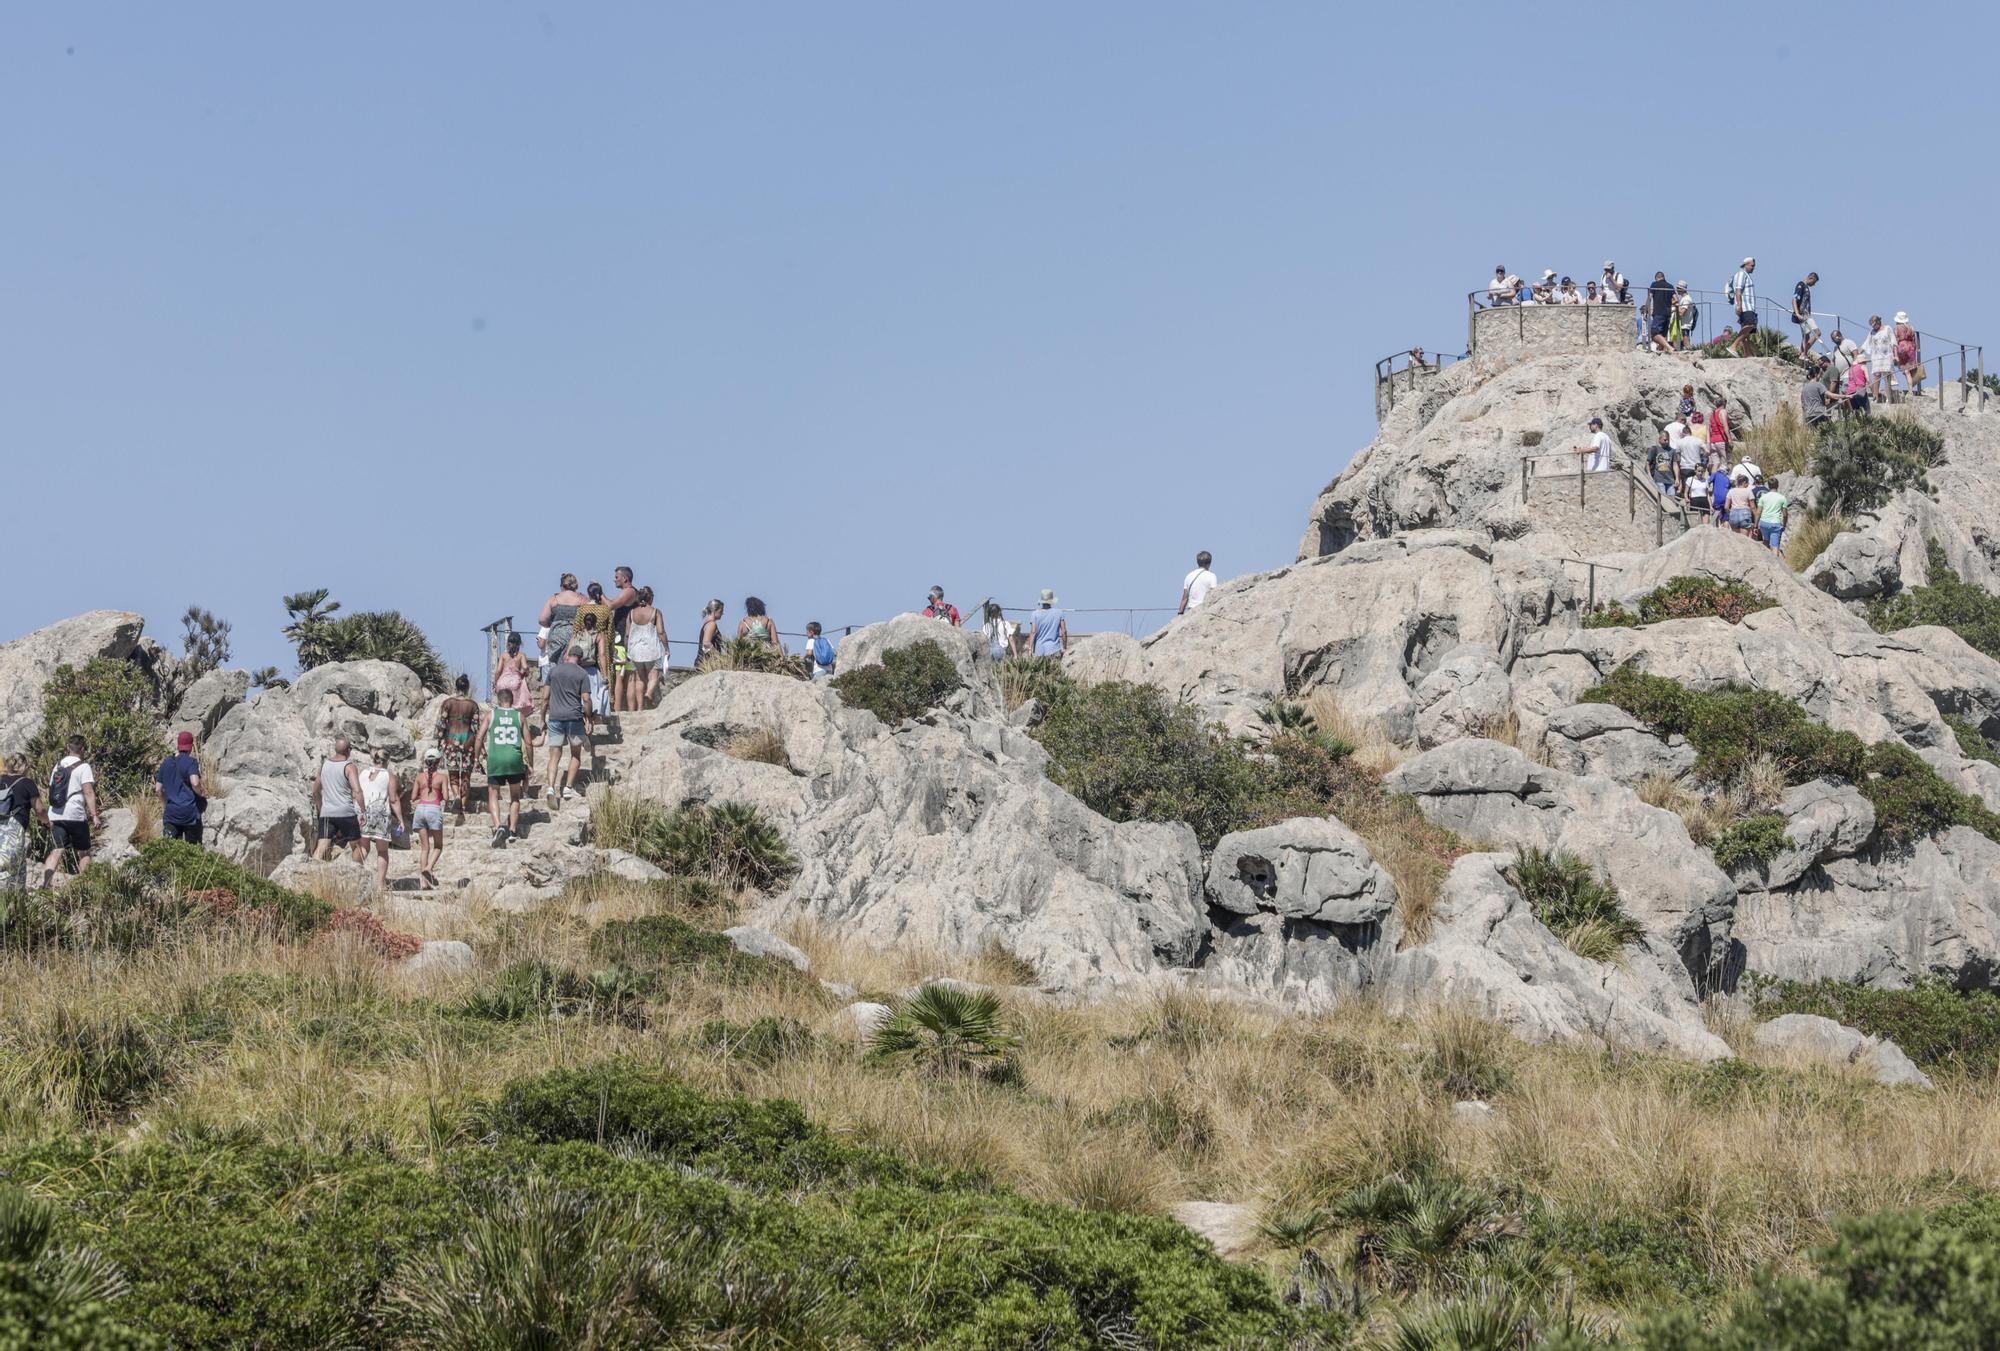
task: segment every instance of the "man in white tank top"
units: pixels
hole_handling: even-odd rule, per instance
[[[322,761],[312,786],[312,795],[318,820],[318,840],[313,853],[315,860],[326,860],[335,845],[347,845],[356,863],[365,860],[365,847],[361,841],[360,820],[357,805],[361,796],[359,768],[350,758],[351,744],[346,737],[335,739],[332,758]]]

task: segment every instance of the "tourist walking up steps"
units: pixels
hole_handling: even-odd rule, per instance
[[[512,705],[512,691],[497,691],[495,705],[483,716],[478,742],[483,751],[488,782],[488,805],[493,827],[492,845],[497,848],[521,838],[520,823],[521,805],[529,773],[524,715]],[[509,804],[504,824],[500,802],[504,792]],[[555,792],[553,774],[550,778],[550,793]]]
[[[543,605],[539,618],[538,646],[541,654],[540,663],[545,680],[552,666],[561,662],[571,642],[578,610],[589,603],[588,598],[577,590],[578,580],[575,574],[566,573],[561,576],[558,589]]]
[[[1673,350],[1670,334],[1675,307],[1675,292],[1664,271],[1657,271],[1649,288],[1646,308],[1648,320],[1648,342],[1653,350],[1664,352]]]
[[[663,616],[654,604],[654,590],[647,586],[638,588],[637,603],[627,617],[625,634],[627,656],[632,668],[624,706],[636,712],[649,708],[658,688],[669,647]]]
[[[1197,553],[1195,557],[1196,567],[1184,579],[1178,614],[1185,614],[1189,609],[1199,606],[1208,594],[1218,583],[1218,579],[1211,569],[1212,555],[1206,550]]]
[[[1045,588],[1040,593],[1039,607],[1029,616],[1031,652],[1036,656],[1061,656],[1066,654],[1069,638],[1065,613],[1057,605],[1054,590]]]
[[[1758,531],[1766,547],[1783,557],[1783,540],[1790,502],[1773,481],[1758,499]]]
[[[450,776],[441,766],[442,753],[435,746],[425,751],[422,769],[412,785],[411,828],[419,848],[419,876],[423,889],[434,889],[439,885],[434,870],[442,856],[444,823],[443,816],[445,798],[449,790]],[[493,794],[489,785],[489,799]]]
[[[57,869],[66,862],[72,875],[90,864],[92,849],[92,829],[103,827],[92,766],[85,759],[87,746],[82,736],[70,736],[67,741],[67,753],[52,770],[47,794],[52,847],[44,863],[44,887],[51,887]]]
[[[470,795],[474,750],[474,735],[479,722],[480,705],[469,696],[470,682],[466,675],[460,673],[454,684],[455,693],[440,706],[435,739],[442,753],[456,814],[456,824],[463,826]]]
[[[521,635],[517,632],[510,632],[507,637],[505,649],[494,674],[492,685],[496,700],[500,690],[510,689],[514,692],[513,706],[526,717],[531,709],[530,684],[528,678],[528,662],[522,651]]]
[[[585,654],[582,644],[573,644],[562,662],[551,669],[548,678],[548,767],[545,787],[552,813],[559,812],[562,801],[577,799],[574,783],[582,764],[588,740],[588,703],[590,695],[590,680],[582,665]],[[570,761],[567,778],[558,778],[564,748],[569,750]]]
[[[207,800],[202,794],[198,762],[193,754],[194,738],[191,732],[183,731],[177,735],[175,751],[164,759],[156,773],[155,786],[162,802],[162,837],[200,845],[203,839],[203,817]]]
[[[30,837],[30,815],[40,798],[40,787],[29,774],[0,773],[0,890],[25,891],[27,884],[27,870],[31,848]]]
[[[364,851],[372,850],[376,860],[375,873],[378,892],[386,890],[391,840],[403,830],[402,809],[394,775],[388,767],[388,754],[385,748],[372,751],[371,764],[359,770],[361,835]]]
[[[312,797],[318,822],[317,841],[313,853],[313,859],[325,861],[334,847],[351,847],[354,862],[362,862],[364,858],[357,804],[360,796],[359,767],[351,758],[351,742],[345,737],[337,737],[334,743],[332,756],[322,761],[313,784]]]
[[[629,707],[628,690],[635,687],[630,660],[628,639],[630,614],[638,605],[638,590],[634,585],[632,569],[624,564],[614,568],[614,592],[605,600],[611,609],[610,637],[612,652],[613,687],[611,693],[613,711],[624,711]]]

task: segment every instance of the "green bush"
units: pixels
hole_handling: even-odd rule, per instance
[[[1827,980],[1811,983],[1778,983],[1759,986],[1756,992],[1758,1016],[1768,1018],[1787,1013],[1806,1013],[1831,1018],[1864,1032],[1892,1040],[1928,1072],[1953,1074],[1984,1084],[2000,1073],[2000,996],[1985,990],[1961,991],[1940,980],[1923,980],[1906,989],[1871,989],[1841,981]]]
[[[1580,697],[1584,702],[1608,702],[1653,725],[1661,734],[1683,734],[1699,753],[1694,772],[1711,783],[1733,783],[1755,754],[1773,757],[1789,786],[1824,778],[1855,784],[1875,808],[1879,837],[1897,845],[1962,824],[2000,841],[2000,818],[1977,799],[1954,788],[1908,747],[1890,740],[1869,746],[1857,737],[1816,724],[1798,703],[1772,691],[1730,688],[1698,692],[1667,678],[1641,674],[1629,666],[1621,667]]]
[[[817,1040],[810,1028],[793,1018],[764,1015],[747,1024],[716,1019],[703,1025],[696,1039],[698,1044],[733,1058],[762,1066],[768,1066],[810,1053]]]
[[[1945,714],[1943,721],[1953,733],[1960,753],[1968,758],[1984,761],[1991,764],[2000,765],[2000,749],[1987,739],[1977,726],[1966,720]]]
[[[1750,1290],[1731,1301],[1722,1319],[1706,1326],[1698,1312],[1682,1304],[1639,1328],[1638,1343],[1652,1351],[1731,1351],[1752,1347],[1765,1351],[1910,1351],[1915,1348],[1970,1348],[2000,1345],[2000,1262],[1994,1258],[1994,1235],[1961,1228],[1947,1216],[1889,1212],[1836,1224],[1837,1238],[1818,1254],[1818,1271],[1812,1276],[1761,1275]]]
[[[545,961],[532,959],[516,962],[493,976],[484,986],[465,995],[453,1009],[458,1015],[494,1022],[513,1023],[552,1018],[643,1025],[645,1021],[645,1001],[653,992],[654,980],[618,966],[584,975]]]
[[[1927,624],[1951,629],[1979,652],[2000,658],[2000,598],[1977,585],[1963,581],[1949,565],[1941,547],[1933,540],[1928,545],[1930,583],[1869,603],[1867,620],[1877,631],[1888,633]]]
[[[154,703],[155,693],[140,668],[131,662],[92,658],[81,667],[59,665],[43,685],[44,721],[24,751],[26,769],[45,787],[56,764],[67,752],[67,738],[80,735],[87,743],[86,759],[91,766],[100,804],[105,807],[147,791],[166,752],[163,726]]]
[[[1002,659],[997,666],[997,678],[1004,701],[1011,711],[1032,699],[1037,700],[1046,708],[1075,684],[1062,674],[1060,656],[1027,656]]]
[[[1755,611],[1775,607],[1775,599],[1737,580],[1721,581],[1706,577],[1679,576],[1639,598],[1637,612],[1628,612],[1617,602],[1583,619],[1584,628],[1635,627],[1681,618],[1717,617],[1735,625]]]
[[[143,845],[137,855],[119,866],[93,865],[60,891],[39,890],[0,900],[0,949],[26,950],[46,946],[132,951],[176,938],[193,927],[222,920],[267,922],[282,933],[301,938],[318,930],[334,912],[332,907],[316,898],[282,888],[196,845],[158,838]]]
[[[1741,865],[1756,865],[1766,863],[1786,848],[1786,819],[1780,816],[1765,814],[1752,816],[1731,825],[1716,838],[1711,847],[1717,864],[1725,870],[1732,870]]]
[[[1905,486],[1928,492],[1927,470],[1943,461],[1943,438],[1912,419],[1887,416],[1843,419],[1824,425],[1813,464],[1820,483],[1813,507],[1820,514],[1851,517],[1859,512],[1877,510]]]
[[[908,1063],[929,1076],[951,1078],[971,1074],[991,1078],[1009,1078],[1014,1068],[1013,1053],[1020,1041],[1006,1030],[998,999],[989,991],[967,991],[931,983],[906,999],[898,999],[891,1016],[878,1025],[870,1037],[870,1055],[883,1061]]]
[[[293,620],[283,632],[294,645],[301,671],[327,663],[373,659],[399,663],[414,672],[428,692],[444,691],[450,684],[448,674],[433,645],[418,625],[396,611],[356,612],[336,617],[341,603],[328,600],[329,592],[324,588],[286,596],[282,602]]]
[[[1274,778],[1240,743],[1206,722],[1192,705],[1171,702],[1154,686],[1115,681],[1073,689],[1055,702],[1033,734],[1049,753],[1047,776],[1082,802],[1113,821],[1183,821],[1190,825],[1204,848],[1212,848],[1223,835],[1258,821],[1275,785]]]
[[[611,964],[658,971],[683,970],[697,973],[704,979],[729,983],[788,980],[799,974],[787,963],[738,951],[727,937],[666,914],[607,922],[592,937],[592,955]]]
[[[1573,854],[1531,847],[1518,852],[1514,863],[1507,870],[1507,879],[1529,903],[1535,915],[1555,936],[1582,956],[1592,960],[1611,960],[1622,948],[1642,936],[1644,930],[1623,911],[1615,888],[1596,876],[1588,864]]]
[[[692,803],[670,812],[649,803],[620,797],[594,814],[598,843],[608,848],[621,848],[636,854],[677,877],[765,891],[784,885],[800,868],[779,830],[749,804],[726,802],[712,804]]]
[[[847,706],[869,710],[890,727],[930,712],[964,684],[949,654],[936,642],[925,640],[903,648],[886,650],[879,665],[867,665],[845,671],[831,680],[831,686]]]
[[[114,1313],[115,1303],[126,1287],[120,1272],[95,1251],[57,1241],[58,1214],[55,1208],[12,1187],[0,1187],[0,1347],[8,1351],[146,1351],[159,1345],[157,1339],[124,1326]]]

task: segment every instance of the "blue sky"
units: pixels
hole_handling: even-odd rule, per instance
[[[325,7],[195,4],[14,6],[1,13],[0,432],[7,449],[0,524],[25,569],[0,594],[0,636],[96,606],[139,609],[164,641],[190,601],[233,619],[239,663],[289,665],[280,595],[323,584],[350,608],[401,608],[458,664],[478,659],[477,626],[507,612],[529,620],[562,570],[603,578],[627,560],[658,590],[677,639],[708,596],[762,595],[785,628],[864,621],[917,606],[934,580],[964,607],[989,593],[1021,605],[1048,584],[1071,606],[1171,605],[1195,549],[1211,548],[1225,577],[1290,562],[1312,497],[1374,433],[1369,367],[1390,350],[1463,346],[1463,298],[1496,264],[1588,275],[1609,254],[1636,280],[1658,267],[1713,288],[1751,251],[1772,295],[1816,267],[1822,309],[1908,309],[1924,329],[1979,342],[1987,330],[1992,11],[1982,7],[1573,6],[360,4]]]

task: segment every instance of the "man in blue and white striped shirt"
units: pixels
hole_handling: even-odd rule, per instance
[[[1756,264],[1754,257],[1746,257],[1730,280],[1728,292],[1731,303],[1737,313],[1738,333],[1730,349],[1733,355],[1741,356],[1741,342],[1757,330],[1758,320],[1755,304],[1753,276]]]

